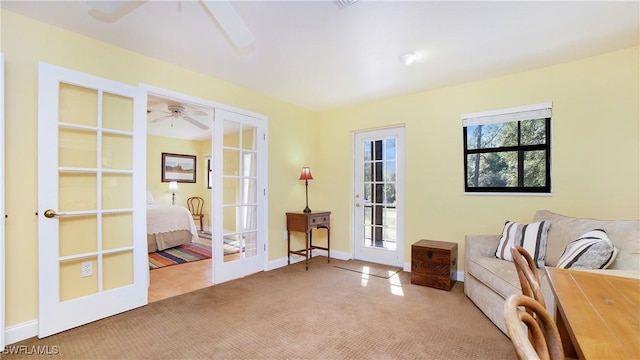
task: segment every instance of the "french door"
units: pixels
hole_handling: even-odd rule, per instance
[[[405,127],[399,127],[363,132],[359,132],[354,135],[354,257],[360,260],[402,267],[404,259],[404,152]]]
[[[4,201],[5,197],[4,187],[4,58],[2,53],[0,53],[0,349],[4,349],[5,343],[5,269],[5,248],[4,244],[5,212],[5,205]]]
[[[213,171],[213,214],[212,219],[214,239],[213,246],[214,272],[214,283],[219,283],[241,277],[264,270],[266,266],[266,127],[265,120],[220,109],[215,109],[213,142],[212,149],[214,166]]]
[[[43,337],[147,304],[148,264],[146,238],[145,191],[146,161],[146,94],[139,88],[46,64],[40,64],[38,78],[38,230],[39,252],[39,337]]]

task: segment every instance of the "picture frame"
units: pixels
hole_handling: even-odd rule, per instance
[[[162,182],[170,182],[174,181],[182,183],[196,183],[196,155],[187,155],[167,153],[162,153],[161,172]]]

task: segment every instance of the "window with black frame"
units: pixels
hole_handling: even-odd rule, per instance
[[[550,137],[551,129],[551,103],[462,115],[463,129],[465,184],[465,192],[551,193],[550,163],[551,151]]]

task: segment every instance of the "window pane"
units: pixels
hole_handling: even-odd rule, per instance
[[[388,205],[396,205],[396,185],[394,184],[385,184],[385,204]]]
[[[369,141],[365,142],[364,143],[364,161],[370,161],[372,160],[372,156],[371,152],[372,148],[372,143]]]
[[[394,139],[388,139],[384,141],[385,143],[385,154],[384,158],[388,160],[394,160],[396,157],[396,140]]]
[[[517,187],[517,151],[506,152],[475,154],[471,154],[467,155],[467,187]]]
[[[482,149],[504,147],[517,145],[517,122],[508,122],[506,123],[497,123],[493,124],[469,126],[466,128],[467,134],[467,149]]]
[[[391,182],[395,182],[396,180],[396,162],[395,160],[393,161],[386,161],[385,164],[384,181]]]
[[[546,186],[546,162],[545,151],[541,150],[539,151],[528,151],[524,153],[524,187],[542,187]]]
[[[535,119],[533,120],[521,121],[521,145],[534,145],[545,144],[546,134],[546,119]]]

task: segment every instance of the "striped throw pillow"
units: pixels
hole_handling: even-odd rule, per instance
[[[617,250],[609,238],[606,232],[602,229],[594,229],[567,244],[565,249],[559,258],[557,268],[574,269],[604,269],[610,266],[617,254]]]
[[[515,244],[521,246],[529,252],[535,262],[537,267],[540,268],[544,266],[544,260],[546,251],[546,247],[550,223],[546,221],[537,222],[537,223],[524,224],[508,221],[505,224],[495,256],[498,258],[513,262],[510,250]]]

